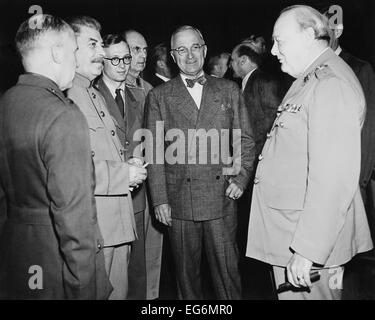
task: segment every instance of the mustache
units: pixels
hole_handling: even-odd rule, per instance
[[[93,63],[103,63],[104,59],[103,57],[97,57],[99,58],[94,58],[94,59],[90,61]]]

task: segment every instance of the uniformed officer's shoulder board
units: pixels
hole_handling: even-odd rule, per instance
[[[310,80],[314,78],[319,79],[323,79],[328,77],[332,75],[333,73],[332,69],[326,64],[322,64],[318,66],[313,70],[307,74],[304,78],[304,84],[308,83]]]
[[[299,104],[283,103],[278,107],[277,114],[284,112],[296,113],[300,111],[302,107],[303,106]]]

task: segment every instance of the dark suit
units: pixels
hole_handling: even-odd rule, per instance
[[[154,73],[152,75],[146,78],[147,81],[154,87],[155,87],[164,83],[166,81],[164,81],[160,78]]]
[[[360,183],[361,193],[365,204],[373,239],[375,239],[375,177],[374,173],[375,163],[375,75],[372,67],[369,63],[358,58],[352,55],[343,49],[339,56],[352,68],[362,86],[366,101],[366,115],[361,134],[361,162]]]
[[[170,204],[172,211],[172,226],[170,230],[170,239],[176,266],[179,294],[181,299],[202,299],[200,279],[200,263],[203,241],[213,280],[214,288],[218,299],[241,299],[240,278],[238,268],[238,251],[235,243],[236,221],[236,202],[225,196],[225,192],[228,185],[228,177],[222,173],[231,151],[226,148],[221,148],[221,158],[215,157],[212,139],[206,150],[199,144],[196,152],[192,149],[195,144],[195,136],[191,137],[189,130],[202,130],[196,132],[197,136],[204,138],[204,132],[214,128],[220,137],[223,133],[222,129],[226,129],[232,133],[231,129],[241,129],[241,169],[232,176],[237,183],[244,190],[248,183],[252,169],[252,164],[254,157],[254,144],[248,116],[238,86],[231,81],[206,76],[207,81],[203,88],[201,105],[199,110],[179,75],[177,77],[150,91],[146,103],[146,120],[147,126],[157,141],[156,121],[164,121],[164,132],[175,129],[179,130],[178,138],[185,152],[181,155],[184,163],[168,164],[168,158],[165,164],[154,163],[149,166],[149,185],[153,207],[162,204]],[[166,140],[163,144],[157,142],[156,151],[171,148],[172,142]],[[199,154],[207,157],[207,164],[200,164]]]
[[[133,156],[142,157],[142,153],[135,154],[135,151],[140,142],[133,139],[134,132],[138,129],[142,128],[143,124],[143,106],[134,99],[130,91],[125,86],[125,104],[124,117],[122,117],[116,102],[107,86],[101,77],[96,83],[97,88],[102,94],[106,102],[109,111],[115,123],[118,135],[125,151],[125,159],[129,161]],[[144,217],[144,211],[146,206],[145,193],[145,188],[143,184],[137,189],[133,190],[132,195],[133,208],[136,224],[138,239],[133,242],[129,264],[129,286],[128,299],[132,299],[145,300],[147,287],[146,269],[145,246]]]
[[[107,298],[112,288],[104,269],[103,242],[97,223],[97,217],[93,193],[94,188],[92,160],[87,122],[77,106],[67,99],[52,80],[36,74],[20,75],[18,83],[3,96],[0,102],[0,184],[0,203],[7,201],[7,212],[0,211],[1,220],[8,216],[0,234],[0,299],[84,299]],[[29,273],[30,266],[40,266],[43,277],[43,288],[34,290],[29,287],[29,280],[34,272]]]

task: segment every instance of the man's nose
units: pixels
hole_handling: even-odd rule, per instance
[[[276,56],[279,51],[278,50],[277,45],[276,47],[276,42],[274,42],[272,47],[271,50],[271,54],[275,56]]]
[[[103,47],[102,46],[98,46],[97,53],[99,55],[103,57],[107,56],[106,55]]]

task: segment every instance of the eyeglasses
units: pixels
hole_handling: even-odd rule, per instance
[[[188,54],[189,50],[189,49],[183,46],[180,47],[175,49],[170,50],[172,51],[176,51],[180,56],[186,56]],[[206,44],[193,44],[190,49],[191,53],[196,53]]]
[[[126,65],[128,65],[130,64],[132,60],[132,56],[130,55],[126,55],[122,58],[117,57],[109,58],[105,58],[103,59],[110,60],[112,65],[114,66],[118,66],[119,65],[121,61]]]
[[[131,51],[135,53],[136,54],[142,53],[140,52],[143,51],[143,53],[147,55],[148,51],[148,48],[146,47],[142,48],[138,46],[132,46],[134,47],[130,47]]]

